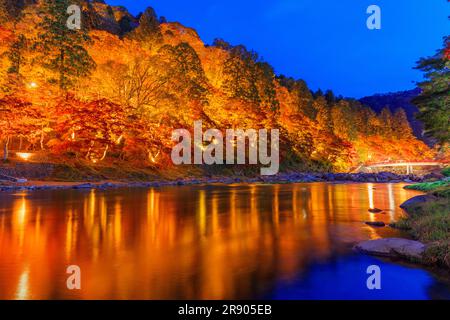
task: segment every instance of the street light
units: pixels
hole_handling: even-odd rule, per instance
[[[29,84],[29,88],[34,89],[36,89],[38,86],[39,85],[35,82],[30,82]]]

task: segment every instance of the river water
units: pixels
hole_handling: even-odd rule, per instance
[[[298,299],[450,299],[450,287],[445,278],[418,267],[352,253],[352,245],[358,241],[383,237],[404,236],[390,227],[375,228],[365,225],[364,221],[393,222],[403,215],[399,205],[418,192],[404,190],[402,184],[346,184],[312,183],[306,184],[264,185],[252,184],[191,186],[148,189],[82,190],[55,190],[7,193],[0,193],[0,299]],[[367,267],[378,264],[381,271],[381,290],[369,290],[366,285]],[[69,265],[78,265],[81,271],[81,290],[68,290],[66,283]],[[385,214],[372,214],[367,211],[371,206],[385,210]]]

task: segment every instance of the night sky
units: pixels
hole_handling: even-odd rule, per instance
[[[419,57],[433,55],[442,45],[444,36],[449,34],[450,23],[447,17],[450,15],[450,4],[445,0],[244,0],[107,0],[110,5],[124,5],[134,14],[144,10],[148,6],[152,6],[159,16],[165,16],[168,21],[178,21],[185,25],[196,29],[204,42],[211,44],[214,38],[221,38],[233,44],[243,44],[259,53],[266,61],[273,65],[277,73],[304,79],[312,89],[331,89],[337,94],[352,97],[360,97],[373,94],[414,88],[414,81],[421,81],[422,73],[412,69]],[[369,30],[366,26],[367,15],[366,10],[371,3],[380,6],[382,13],[382,30]]]

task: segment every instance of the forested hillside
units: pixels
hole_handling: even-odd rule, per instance
[[[101,1],[79,1],[83,8],[83,29],[79,31],[64,30],[65,13],[57,10],[67,5],[68,1],[18,1],[0,0],[0,135],[6,160],[9,150],[45,153],[53,161],[72,159],[95,163],[128,163],[139,166],[171,167],[170,152],[174,143],[171,139],[172,129],[192,128],[194,120],[203,120],[204,127],[225,130],[231,128],[279,128],[281,135],[281,164],[290,168],[344,171],[362,162],[432,158],[433,153],[424,143],[415,137],[403,108],[393,112],[388,108],[382,109],[379,114],[357,100],[336,98],[331,91],[313,93],[304,81],[275,74],[274,69],[254,52],[241,45],[233,45],[219,38],[211,45],[205,45],[194,29],[161,18],[150,8],[136,18],[123,7],[111,7]]]

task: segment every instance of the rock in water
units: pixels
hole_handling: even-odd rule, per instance
[[[364,223],[370,226],[379,227],[384,227],[385,225],[385,223],[383,222],[376,221],[374,222],[366,222]]]
[[[376,208],[371,208],[367,210],[371,213],[379,213],[383,212],[383,210]]]
[[[412,260],[422,259],[426,247],[423,243],[416,241],[406,239],[396,238],[384,238],[386,239],[381,239],[365,241],[357,244],[354,248],[355,250],[366,254],[378,256],[406,258]]]

